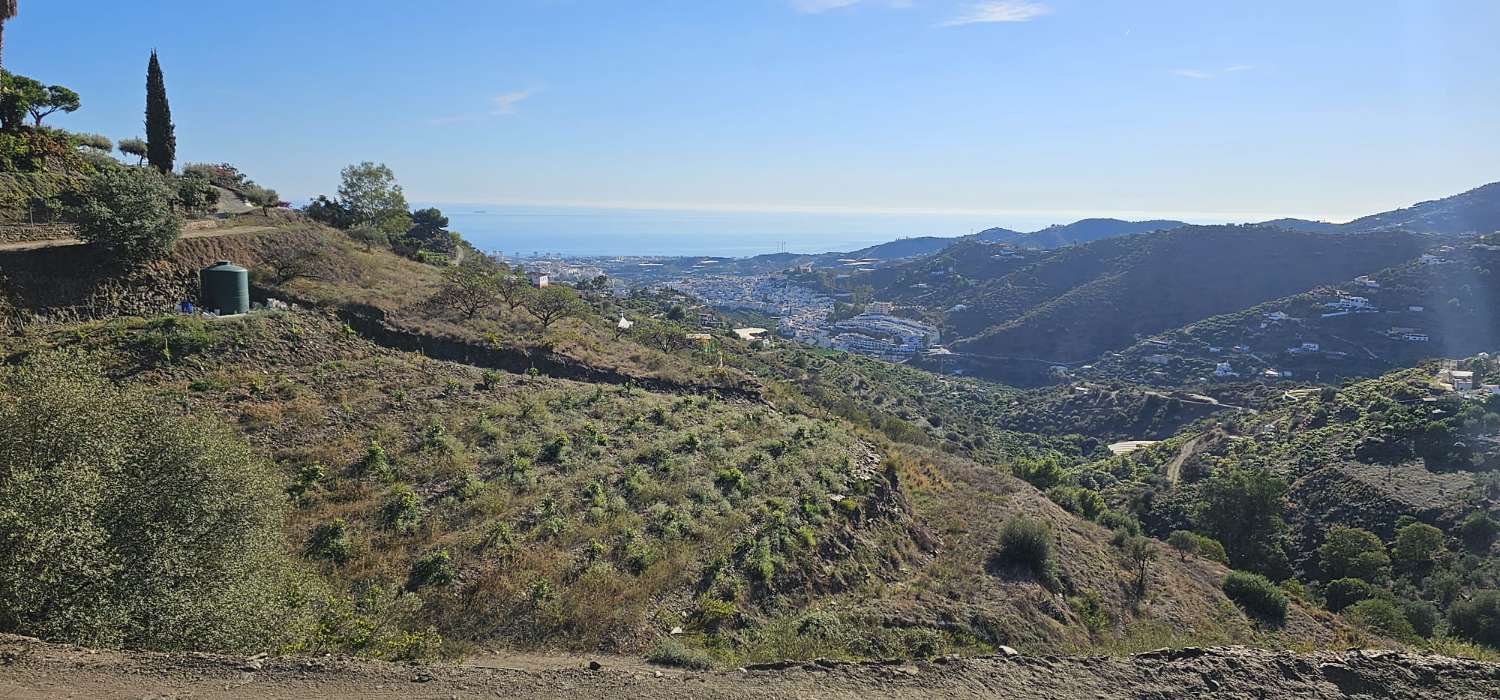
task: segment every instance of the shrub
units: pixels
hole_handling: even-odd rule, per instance
[[[457,577],[457,571],[455,566],[452,562],[450,553],[445,549],[439,549],[413,563],[409,574],[407,586],[408,590],[413,590],[425,586],[446,586],[452,583]]]
[[[1371,582],[1380,581],[1391,563],[1384,545],[1376,535],[1363,529],[1344,527],[1334,527],[1328,534],[1318,550],[1325,578],[1332,580],[1352,577]]]
[[[1037,519],[1023,515],[1018,515],[1007,520],[1001,529],[999,557],[1004,561],[1027,568],[1044,581],[1050,581],[1053,575],[1054,567],[1052,548],[1052,533],[1047,524]]]
[[[661,665],[696,670],[708,670],[713,668],[715,664],[712,658],[704,651],[688,647],[680,640],[669,637],[658,640],[646,657],[649,662]]]
[[[1351,623],[1397,640],[1411,640],[1417,635],[1403,612],[1391,600],[1384,598],[1371,598],[1352,604],[1341,613]]]
[[[1423,638],[1431,638],[1435,632],[1441,616],[1437,606],[1431,602],[1419,600],[1408,600],[1401,604],[1402,612],[1415,634]]]
[[[1039,489],[1048,489],[1060,483],[1063,477],[1063,466],[1055,456],[1049,456],[1035,459],[1027,458],[1019,458],[1011,464],[1011,470],[1014,475],[1026,481]]]
[[[1487,550],[1500,534],[1500,523],[1482,511],[1476,511],[1464,519],[1458,527],[1459,536],[1464,542],[1466,546],[1476,550]]]
[[[79,237],[109,250],[124,264],[133,265],[165,257],[180,234],[182,221],[175,209],[176,194],[160,174],[145,168],[116,167],[101,170],[90,180],[82,194],[83,202],[76,214]]]
[[[181,209],[190,216],[204,216],[214,212],[219,198],[219,192],[205,178],[194,176],[187,176],[176,179],[176,202]]]
[[[1225,578],[1222,584],[1222,589],[1229,598],[1247,612],[1278,622],[1285,619],[1288,605],[1288,598],[1273,582],[1261,575],[1244,571],[1231,571]]]
[[[409,486],[401,485],[396,488],[381,508],[381,520],[388,527],[400,533],[408,533],[414,530],[421,521],[421,502],[418,496]]]
[[[1423,523],[1412,523],[1398,529],[1392,553],[1396,560],[1411,568],[1418,568],[1428,565],[1443,548],[1444,536],[1440,529]]]
[[[1329,583],[1325,592],[1326,608],[1333,612],[1339,612],[1356,603],[1370,598],[1373,594],[1373,587],[1363,580],[1356,578],[1340,578]]]
[[[1223,545],[1214,539],[1191,531],[1178,530],[1171,532],[1166,543],[1182,552],[1184,561],[1187,554],[1196,554],[1204,558],[1223,564],[1228,565],[1228,559]]]
[[[1456,600],[1449,609],[1448,616],[1451,629],[1458,634],[1474,641],[1500,647],[1500,590],[1487,589],[1475,592],[1468,600]]]
[[[330,522],[322,524],[315,528],[309,541],[308,548],[309,555],[339,564],[347,563],[352,551],[352,542],[346,521],[341,518],[337,518]]]
[[[0,548],[0,623],[7,632],[95,646],[203,650],[242,650],[281,645],[306,628],[287,595],[293,581],[283,544],[284,492],[271,468],[238,438],[216,425],[184,417],[156,402],[114,386],[83,358],[73,354],[44,354],[0,372]]]

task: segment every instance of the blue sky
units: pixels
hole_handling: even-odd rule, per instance
[[[1343,219],[1464,190],[1500,178],[1500,41],[1500,4],[1492,0],[1261,2],[1058,0],[983,2],[936,0],[434,0],[424,3],[342,0],[260,2],[23,0],[20,16],[5,27],[5,64],[10,69],[79,90],[85,109],[53,120],[58,126],[120,138],[141,133],[145,63],[152,47],[160,52],[178,131],[180,160],[232,162],[289,198],[334,190],[340,166],[365,159],[390,163],[415,201],[609,206],[740,211],[871,213],[954,216],[1001,225],[1103,214],[1241,220],[1286,215]]]

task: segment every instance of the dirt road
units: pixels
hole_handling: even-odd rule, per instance
[[[0,637],[0,698],[23,700],[43,698],[419,698],[621,698],[655,700],[662,698],[1046,698],[1341,698],[1350,697],[1474,699],[1500,697],[1500,665],[1384,651],[1327,652],[1301,655],[1236,647],[1155,652],[1131,657],[1065,657],[1017,655],[924,662],[792,664],[758,669],[697,672],[653,668],[635,660],[602,658],[598,669],[589,669],[590,657],[518,657],[510,668],[499,658],[476,665],[407,665],[335,658],[241,658],[201,654],[120,653],[46,644],[21,637]]]
[[[46,248],[81,245],[86,242],[76,238],[59,238],[57,239],[0,243],[0,252],[36,250]],[[180,239],[194,239],[258,233],[273,230],[274,226],[237,226],[239,227],[219,228],[185,232],[181,235]]]

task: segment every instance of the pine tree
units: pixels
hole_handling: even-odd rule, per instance
[[[175,155],[175,136],[162,72],[158,60],[156,52],[152,50],[148,69],[146,121],[146,130],[148,149],[147,159],[151,165],[164,173],[170,173],[174,167]]]

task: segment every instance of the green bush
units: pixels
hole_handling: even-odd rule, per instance
[[[647,655],[647,660],[652,663],[667,666],[698,670],[709,670],[715,666],[713,659],[704,651],[689,647],[680,640],[669,637],[658,640]]]
[[[425,586],[446,586],[452,583],[457,577],[457,570],[452,561],[450,553],[445,549],[440,549],[414,562],[409,573],[407,588],[413,590]]]
[[[76,213],[79,237],[109,250],[121,264],[133,265],[165,257],[180,234],[182,221],[175,208],[177,194],[160,174],[148,168],[119,167],[100,170],[88,183],[81,195],[83,201]]]
[[[396,488],[381,508],[381,520],[390,528],[401,533],[408,533],[414,530],[421,521],[422,513],[421,502],[418,496],[409,486],[401,485]]]
[[[1214,539],[1191,531],[1179,530],[1170,533],[1167,543],[1182,552],[1184,557],[1188,554],[1195,554],[1209,560],[1228,565],[1228,558],[1223,545]]]
[[[307,624],[289,601],[295,580],[286,556],[281,528],[286,509],[284,491],[273,471],[241,441],[218,426],[191,419],[111,384],[85,359],[73,354],[47,354],[2,372],[0,386],[0,548],[0,631],[94,646],[208,650],[242,650],[275,647],[304,632]]]
[[[176,179],[176,201],[181,210],[190,216],[199,217],[205,216],[214,212],[219,198],[219,193],[206,178],[195,176],[185,176]]]
[[[1359,578],[1340,578],[1329,583],[1325,592],[1326,608],[1333,612],[1339,612],[1356,603],[1372,597],[1374,589],[1372,585]]]
[[[1458,527],[1459,536],[1469,548],[1476,550],[1485,550],[1489,548],[1500,533],[1500,523],[1484,512],[1476,511],[1464,519]]]
[[[1487,589],[1475,592],[1469,599],[1456,600],[1450,607],[1448,613],[1449,625],[1454,632],[1471,640],[1494,646],[1500,646],[1500,590]]]
[[[1416,600],[1408,600],[1401,604],[1402,613],[1416,634],[1423,638],[1431,638],[1436,631],[1437,626],[1441,619],[1441,614],[1436,605],[1428,601]]]
[[[1381,581],[1390,565],[1390,559],[1382,542],[1376,535],[1363,529],[1344,527],[1334,527],[1328,534],[1318,551],[1325,579],[1357,578],[1371,582]]]
[[[1222,589],[1229,598],[1247,612],[1278,622],[1285,619],[1288,606],[1287,596],[1270,580],[1258,574],[1244,571],[1231,571],[1225,578],[1222,584]]]
[[[346,521],[340,517],[330,522],[319,525],[313,532],[308,544],[308,555],[340,564],[346,563],[351,555],[353,546]]]
[[[1396,640],[1408,641],[1416,637],[1415,631],[1403,612],[1391,600],[1384,598],[1370,598],[1351,605],[1342,612],[1343,617],[1356,625]]]
[[[1025,515],[1017,515],[1007,520],[1001,529],[999,557],[1002,561],[1026,568],[1046,582],[1050,581],[1054,574],[1054,566],[1052,547],[1052,533],[1050,527],[1042,521]]]

